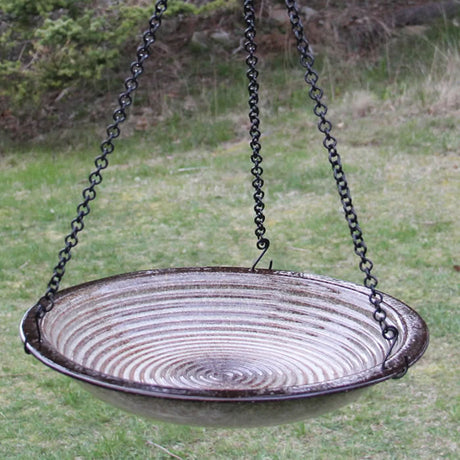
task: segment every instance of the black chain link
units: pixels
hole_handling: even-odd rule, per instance
[[[102,171],[108,167],[109,163],[108,157],[115,149],[113,141],[120,136],[120,126],[127,118],[126,110],[132,103],[132,94],[138,87],[138,79],[144,70],[143,64],[150,55],[150,47],[156,40],[156,33],[161,24],[162,17],[167,8],[167,0],[158,0],[155,6],[155,11],[149,21],[149,28],[143,33],[142,43],[137,50],[137,59],[130,65],[131,76],[124,81],[125,90],[118,97],[118,107],[113,113],[112,117],[114,122],[109,125],[106,130],[107,138],[100,144],[101,154],[94,159],[96,168],[89,176],[89,186],[82,191],[83,200],[77,207],[77,215],[71,222],[71,231],[65,238],[65,247],[58,253],[59,261],[48,284],[46,293],[38,302],[36,319],[38,332],[40,336],[39,320],[54,307],[54,300],[65,272],[66,266],[72,256],[71,250],[78,244],[78,234],[84,229],[84,219],[90,212],[89,203],[96,198],[96,188],[102,181]]]
[[[251,160],[253,164],[251,172],[254,177],[252,184],[255,190],[253,196],[255,203],[254,207],[255,215],[254,222],[256,226],[255,234],[257,238],[257,248],[262,251],[253,265],[252,270],[255,270],[255,268],[267,251],[270,245],[270,241],[265,236],[266,230],[264,225],[265,219],[264,210],[265,206],[263,200],[265,195],[263,189],[264,182],[262,178],[263,170],[261,166],[263,159],[260,153],[261,149],[260,139],[261,135],[260,129],[259,109],[258,105],[259,101],[258,93],[259,85],[257,80],[259,73],[256,67],[258,60],[255,54],[257,47],[255,41],[256,32],[255,25],[255,13],[254,2],[251,0],[244,0],[244,15],[246,24],[244,48],[248,54],[246,61],[248,69],[246,73],[249,82],[248,86],[249,98],[248,102],[250,110],[249,113],[250,126],[249,133],[251,137],[250,146],[252,150]]]
[[[313,68],[314,62],[314,57],[310,51],[310,47],[304,33],[304,29],[299,15],[299,11],[295,1],[285,0],[289,17],[294,35],[296,39],[301,64],[306,70],[304,78],[310,88],[309,97],[315,102],[314,113],[320,120],[317,125],[320,132],[324,134],[323,146],[327,149],[329,161],[332,167],[333,173],[354,246],[354,251],[360,259],[359,268],[365,275],[364,284],[370,291],[369,300],[374,308],[373,318],[381,327],[382,335],[390,344],[383,366],[390,355],[397,340],[399,332],[395,326],[388,324],[386,312],[382,307],[383,296],[377,289],[378,280],[371,272],[373,268],[373,263],[367,256],[367,247],[364,241],[362,231],[359,225],[357,215],[354,209],[349,188],[342,165],[341,158],[337,150],[337,141],[330,133],[333,125],[326,117],[328,107],[321,101],[324,91],[317,85],[318,75]]]

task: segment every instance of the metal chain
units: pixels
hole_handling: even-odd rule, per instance
[[[253,196],[255,203],[254,207],[255,215],[254,222],[256,226],[255,234],[258,240],[256,245],[258,249],[262,251],[252,267],[253,271],[267,251],[270,245],[270,241],[264,236],[266,232],[264,225],[265,219],[264,210],[265,206],[263,200],[265,195],[263,189],[264,182],[262,178],[263,170],[261,166],[263,159],[260,153],[261,149],[260,139],[261,135],[260,129],[259,109],[258,105],[259,99],[258,95],[259,85],[257,80],[259,73],[256,67],[258,60],[255,54],[257,47],[255,41],[256,32],[255,27],[255,13],[254,2],[251,0],[244,0],[244,15],[246,24],[244,48],[248,54],[246,61],[248,69],[246,73],[249,82],[248,87],[249,97],[248,101],[250,110],[249,113],[250,126],[249,133],[251,137],[250,146],[252,150],[251,160],[253,164],[251,172],[254,177],[252,184],[255,190]]]
[[[369,299],[374,308],[374,319],[379,323],[383,337],[391,344],[386,359],[389,357],[398,337],[398,329],[387,322],[387,315],[381,305],[383,298],[381,293],[376,289],[378,282],[376,277],[371,272],[373,264],[367,256],[367,249],[352,201],[348,184],[343,169],[340,156],[336,149],[337,141],[330,133],[333,125],[326,119],[327,107],[321,100],[324,92],[317,85],[318,75],[313,68],[314,58],[309,51],[309,45],[306,39],[295,1],[285,0],[293,32],[297,42],[301,65],[306,69],[305,80],[310,87],[309,96],[315,103],[314,112],[319,119],[318,128],[324,135],[323,145],[327,150],[340,197],[353,241],[355,252],[360,258],[359,268],[365,274],[364,285],[370,289]],[[46,293],[36,304],[37,310],[36,321],[40,340],[39,320],[54,307],[54,300],[65,272],[66,266],[72,255],[72,250],[79,242],[78,235],[84,228],[84,219],[90,212],[89,203],[96,198],[96,188],[102,181],[102,171],[108,167],[108,157],[115,149],[113,142],[120,134],[120,125],[127,119],[126,110],[132,103],[131,95],[138,87],[138,79],[144,70],[143,64],[150,55],[150,47],[156,40],[156,33],[161,24],[162,18],[167,8],[167,0],[157,0],[155,7],[155,11],[149,22],[149,29],[144,32],[141,45],[137,50],[137,59],[130,66],[132,76],[124,81],[125,91],[120,94],[118,100],[119,107],[114,111],[112,117],[114,121],[106,128],[107,138],[100,144],[101,154],[94,159],[96,168],[89,176],[89,186],[82,191],[83,200],[77,207],[77,215],[71,222],[71,231],[65,238],[65,247],[58,253],[59,261],[48,284]],[[269,248],[270,242],[265,236],[264,195],[261,163],[260,126],[258,100],[257,63],[255,37],[255,8],[252,0],[244,0],[244,12],[246,24],[245,37],[245,50],[249,53],[246,62],[248,67],[247,76],[249,80],[249,117],[251,124],[250,130],[253,168],[250,170],[254,177],[252,184],[254,188],[256,235],[258,239],[257,246],[262,252],[253,266],[253,270]]]
[[[54,300],[65,272],[66,266],[72,256],[72,249],[79,243],[78,234],[84,229],[84,219],[90,212],[89,203],[96,198],[96,188],[102,181],[102,171],[108,167],[109,162],[108,157],[115,149],[113,142],[120,134],[120,125],[127,119],[126,110],[132,103],[132,94],[138,87],[138,79],[144,70],[143,64],[150,55],[150,47],[156,40],[156,33],[161,24],[162,18],[167,8],[167,0],[157,0],[155,7],[155,11],[149,21],[149,28],[143,33],[142,43],[137,50],[137,59],[130,65],[131,76],[124,81],[125,90],[118,97],[118,107],[113,113],[112,117],[114,121],[106,129],[107,138],[100,144],[101,154],[94,159],[96,168],[89,176],[89,186],[82,191],[83,200],[77,207],[77,215],[71,222],[71,231],[65,238],[65,247],[58,253],[59,261],[48,284],[46,292],[36,305],[37,309],[36,320],[38,333],[40,338],[39,320],[54,307]]]
[[[373,268],[373,263],[367,256],[367,247],[363,238],[363,234],[358,222],[358,218],[352,202],[350,191],[342,165],[341,158],[337,150],[337,141],[330,133],[333,125],[326,117],[327,107],[321,100],[324,91],[317,85],[318,75],[313,68],[314,62],[314,57],[311,53],[309,44],[305,36],[296,1],[285,0],[293,32],[297,42],[297,46],[300,56],[300,63],[306,70],[304,78],[306,83],[310,86],[309,97],[315,102],[314,113],[320,120],[317,125],[320,132],[324,134],[323,146],[328,150],[328,158],[332,168],[338,191],[353,242],[354,246],[354,251],[360,259],[359,268],[365,275],[364,284],[370,291],[369,300],[374,308],[373,318],[381,327],[382,335],[390,344],[383,366],[390,355],[398,338],[399,330],[394,326],[388,324],[386,311],[382,308],[383,295],[377,290],[378,279],[371,272]]]

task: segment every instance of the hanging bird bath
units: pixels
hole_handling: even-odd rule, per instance
[[[398,375],[419,358],[425,349],[427,330],[417,314],[401,302],[389,296],[383,298],[389,320],[400,330],[398,342],[383,369],[388,346],[369,310],[368,290],[356,285],[323,277],[280,271],[211,267],[142,271],[100,280],[63,290],[57,295],[55,306],[42,320],[40,343],[36,334],[34,308],[25,316],[22,329],[28,331],[27,348],[37,358],[54,369],[80,381],[96,396],[123,409],[168,422],[207,426],[259,426],[290,422],[311,417],[353,401],[365,387]]]
[[[365,387],[400,376],[423,355],[428,343],[428,330],[420,316],[402,302],[377,290],[377,283],[358,222],[329,121],[325,117],[328,108],[321,101],[322,91],[317,85],[317,76],[295,2],[285,0],[312,101],[329,159],[364,280],[364,286],[302,273],[255,268],[271,244],[265,236],[262,169],[261,165],[254,5],[252,1],[244,0],[250,120],[257,246],[261,253],[251,268],[214,267],[180,268],[135,272],[98,280],[61,290],[59,286],[86,216],[112,152],[134,92],[168,3],[159,0],[131,69],[132,76],[125,81],[125,91],[118,97],[119,104],[95,162],[96,169],[89,177],[89,186],[83,190],[83,200],[79,205],[46,293],[25,315],[20,328],[26,351],[54,370],[76,379],[102,400],[137,414],[168,422],[193,425],[234,427],[271,425],[297,421],[328,411],[354,400]]]

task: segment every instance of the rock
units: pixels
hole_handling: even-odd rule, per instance
[[[282,25],[290,22],[286,7],[277,7],[270,8],[269,15],[269,19],[275,23]],[[299,9],[300,14],[302,20],[308,21],[317,14],[317,11],[312,8],[306,6]]]
[[[227,31],[221,30],[216,31],[210,34],[210,39],[222,45],[227,46],[233,46],[234,42],[234,41],[231,35]]]
[[[193,33],[190,41],[193,46],[198,48],[205,49],[209,48],[209,45],[207,36],[206,32],[200,31],[195,31]]]
[[[317,14],[317,11],[312,8],[306,6],[302,8],[301,9],[301,13],[304,17],[306,21],[308,21]]]
[[[289,18],[285,7],[274,7],[270,9],[269,14],[269,18],[274,22],[280,24],[284,24],[289,23]]]

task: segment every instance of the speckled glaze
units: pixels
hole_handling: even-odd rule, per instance
[[[288,272],[217,267],[145,271],[116,276],[76,286],[58,293],[54,309],[41,320],[42,343],[38,343],[34,307],[27,312],[21,325],[21,336],[30,352],[48,366],[80,381],[96,396],[123,409],[159,420],[190,425],[234,427],[272,425],[305,419],[335,408],[354,400],[363,388],[396,375],[420,358],[428,345],[428,332],[424,321],[406,305],[384,294],[384,307],[390,322],[400,330],[399,340],[383,370],[382,366],[389,344],[382,338],[379,326],[372,317],[373,309],[369,302],[367,289],[353,284],[317,276]]]

